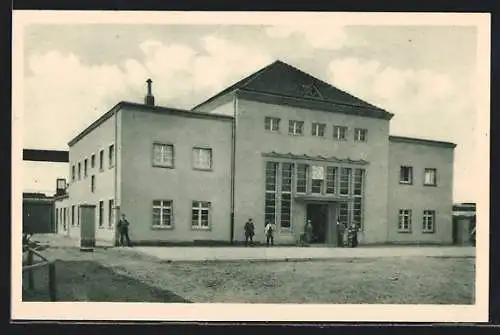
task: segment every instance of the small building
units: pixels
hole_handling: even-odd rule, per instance
[[[56,228],[54,224],[54,197],[41,193],[23,193],[23,232],[26,233],[37,234],[56,233]]]
[[[452,220],[452,196],[454,143],[389,135],[390,121],[394,115],[328,84],[286,63],[277,61],[238,82],[190,110],[183,110],[155,105],[150,80],[144,103],[119,102],[69,142],[70,179],[67,196],[56,199],[58,227],[67,227],[61,233],[77,237],[79,233],[79,204],[95,204],[95,236],[98,241],[114,243],[116,238],[115,226],[120,214],[125,213],[131,223],[130,236],[136,244],[145,244],[238,242],[244,239],[243,225],[251,217],[256,224],[256,240],[263,240],[265,222],[276,223],[275,243],[280,244],[295,244],[307,219],[312,220],[315,242],[339,246],[339,227],[354,225],[358,227],[360,244],[391,243],[420,243],[449,244],[453,243]]]

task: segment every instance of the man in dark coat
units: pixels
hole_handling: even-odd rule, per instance
[[[131,244],[128,231],[130,224],[126,218],[126,214],[122,214],[122,218],[118,221],[117,228],[119,235],[120,246],[124,246],[124,240],[126,240],[127,246],[131,246]]]
[[[249,245],[248,244],[248,241],[250,241],[250,244],[253,245],[253,237],[255,233],[255,227],[252,218],[248,218],[250,219],[245,223],[244,229],[245,235],[245,246]]]

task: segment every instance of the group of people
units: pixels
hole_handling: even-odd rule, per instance
[[[255,234],[255,226],[252,218],[249,218],[244,227],[245,239],[245,246],[252,245],[253,245],[253,238]],[[266,246],[273,246],[274,244],[274,233],[276,230],[275,224],[270,222],[267,222],[264,229],[264,233],[266,238]]]

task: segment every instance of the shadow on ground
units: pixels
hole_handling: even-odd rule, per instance
[[[103,302],[151,302],[188,303],[191,302],[167,290],[152,287],[135,279],[114,273],[113,271],[92,261],[59,261],[55,261],[56,267],[57,291],[57,301],[80,301]],[[23,301],[49,301],[48,284],[48,271],[46,267],[34,270],[34,282],[35,286],[33,290],[27,289],[27,274],[23,273]]]

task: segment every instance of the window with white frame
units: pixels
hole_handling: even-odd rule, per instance
[[[170,144],[154,143],[153,146],[153,166],[162,167],[173,167],[174,163],[174,146]]]
[[[289,134],[294,135],[302,135],[303,133],[303,128],[304,122],[302,121],[293,120],[289,120]]]
[[[278,168],[278,162],[266,162],[265,173],[266,177],[265,182],[265,222],[276,223],[277,209],[277,196],[278,184],[277,180]]]
[[[367,140],[367,129],[359,128],[355,128],[354,133],[354,140],[360,142],[366,142]]]
[[[400,183],[403,184],[412,184],[413,182],[413,168],[410,166],[401,166],[400,169]]]
[[[401,232],[411,232],[411,219],[412,213],[411,209],[400,209],[399,212],[398,231]]]
[[[347,128],[348,127],[335,125],[333,128],[333,135],[334,139],[339,140],[346,140],[347,136]]]
[[[311,171],[311,193],[318,194],[322,194],[323,192],[324,178],[324,166],[312,166]]]
[[[297,169],[296,188],[296,192],[299,193],[307,193],[308,187],[309,166],[310,165],[304,164],[297,164]]]
[[[210,229],[210,219],[211,203],[203,201],[193,201],[192,206],[192,229]]]
[[[281,185],[281,196],[280,219],[280,226],[283,228],[291,228],[291,197],[292,185],[293,167],[293,163],[283,163],[281,171],[282,176]]]
[[[321,137],[323,137],[325,132],[326,125],[321,123],[312,123],[312,130],[311,132],[312,136]]]
[[[335,194],[337,191],[337,185],[338,167],[329,166],[327,167],[326,180],[326,193],[329,194]]]
[[[425,168],[424,173],[424,185],[429,186],[436,186],[437,184],[437,170],[433,168]]]
[[[340,195],[345,196],[351,194],[351,187],[352,169],[343,167],[340,170],[339,192]]]
[[[114,166],[115,162],[115,148],[113,144],[109,146],[108,151],[108,167],[111,168]]]
[[[84,171],[84,177],[85,179],[88,175],[88,159],[84,159],[84,163],[83,167]]]
[[[435,211],[433,210],[424,210],[423,213],[423,220],[422,225],[423,223],[422,229],[424,233],[434,233],[435,229]]]
[[[208,170],[212,169],[212,149],[208,148],[195,148],[197,147],[193,148],[193,166],[195,169]]]
[[[173,204],[172,200],[153,200],[152,225],[154,227],[162,227],[169,228],[173,226]]]
[[[354,168],[353,185],[354,183],[353,191],[353,195],[354,199],[353,204],[353,210],[352,219],[353,223],[357,225],[357,227],[361,229],[363,226],[363,221],[364,217],[363,213],[364,197],[364,191],[365,169]]]
[[[278,132],[279,130],[280,123],[280,119],[275,117],[265,117],[265,130],[271,131],[274,132]]]

